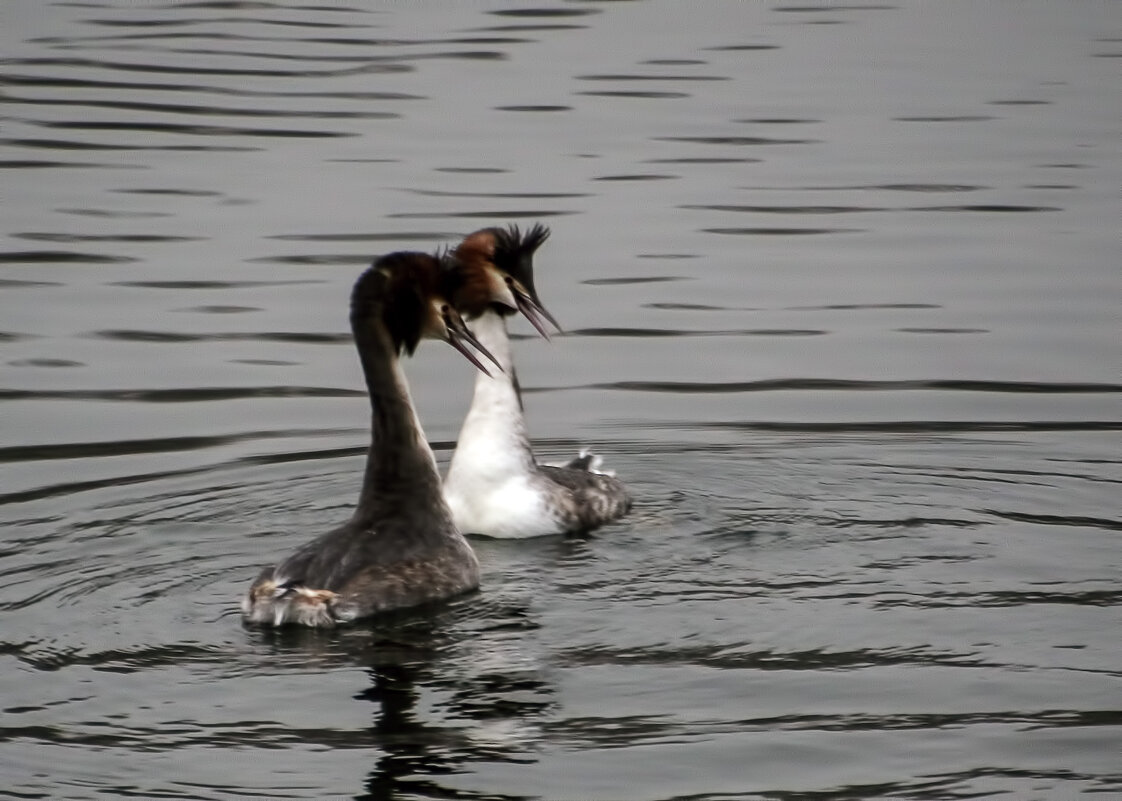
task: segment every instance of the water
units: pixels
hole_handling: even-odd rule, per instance
[[[372,798],[585,799],[1122,798],[1119,363],[1122,10],[1116,3],[676,4],[651,2],[546,4],[6,3],[0,9],[0,236],[0,798]],[[539,289],[568,334],[546,344],[521,323],[516,349],[536,449],[551,460],[593,443],[640,499],[628,519],[585,538],[475,543],[485,570],[483,591],[433,610],[330,633],[245,631],[234,610],[256,568],[346,517],[357,494],[368,412],[344,314],[350,284],[374,253],[437,248],[482,225],[541,220],[554,230],[538,261]],[[428,343],[407,368],[428,436],[445,465],[469,399],[472,368],[449,348]]]

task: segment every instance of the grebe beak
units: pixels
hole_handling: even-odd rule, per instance
[[[443,316],[447,333],[446,341],[462,354],[475,366],[487,376],[492,377],[492,374],[476,356],[473,352],[465,346],[465,342],[490,360],[502,373],[502,367],[498,360],[480,343],[467,327],[460,314],[450,307]]]
[[[546,320],[559,332],[563,333],[563,329],[548,310],[539,302],[533,294],[525,289],[520,282],[512,279],[508,282],[514,296],[517,310],[524,316],[545,339],[551,339],[545,324]]]
[[[513,281],[509,282],[505,281],[500,277],[494,290],[494,294],[490,299],[492,304],[498,305],[512,312],[520,310],[519,304],[512,285]]]

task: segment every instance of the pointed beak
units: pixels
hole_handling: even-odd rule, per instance
[[[465,342],[492,362],[502,373],[502,367],[498,360],[480,343],[467,327],[458,312],[452,311],[445,315],[445,323],[447,331],[447,337],[446,341],[462,354],[475,366],[490,378],[492,374],[468,347],[464,344]]]
[[[535,328],[546,340],[550,339],[545,323],[546,320],[559,332],[564,331],[552,315],[542,306],[538,300],[517,281],[512,281],[511,285],[517,309]]]
[[[508,282],[500,278],[492,292],[491,302],[496,305],[500,305],[513,312],[519,310],[518,300],[515,295],[513,281]]]

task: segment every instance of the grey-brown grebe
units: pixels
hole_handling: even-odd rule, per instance
[[[245,621],[274,626],[290,623],[325,628],[388,610],[403,608],[443,599],[478,587],[479,568],[476,556],[455,525],[443,497],[435,459],[421,429],[399,361],[401,351],[411,355],[421,338],[444,339],[484,370],[481,364],[464,345],[465,340],[487,356],[448,299],[447,269],[437,257],[420,253],[394,253],[378,259],[356,282],[351,296],[350,321],[372,407],[371,439],[360,496],[350,520],[298,549],[277,565],[264,568],[241,602]]]
[[[564,466],[542,465],[535,459],[528,438],[505,318],[514,312],[509,303],[495,303],[484,291],[460,291],[455,295],[458,308],[464,313],[480,343],[492,354],[503,371],[490,376],[477,375],[471,407],[464,421],[444,484],[444,496],[457,525],[463,532],[508,538],[588,531],[625,515],[633,501],[625,486],[611,474],[599,472],[599,458],[586,451]],[[484,277],[498,271],[513,292],[516,306],[544,336],[546,319],[560,329],[538,300],[533,277],[533,254],[549,236],[549,229],[537,224],[523,235],[517,227],[487,228],[468,235],[452,253],[453,270],[467,275],[460,282],[466,287],[485,285]]]

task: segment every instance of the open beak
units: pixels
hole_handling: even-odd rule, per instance
[[[551,314],[542,306],[538,300],[517,281],[511,281],[510,285],[515,299],[517,309],[535,328],[546,340],[550,339],[545,323],[547,320],[558,332],[562,332],[562,328]]]
[[[444,320],[447,331],[447,337],[446,341],[462,354],[475,366],[490,378],[492,374],[468,347],[464,344],[465,342],[477,351],[492,361],[497,368],[502,372],[501,364],[477,339],[467,327],[459,313],[453,310],[445,314]]]

